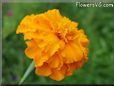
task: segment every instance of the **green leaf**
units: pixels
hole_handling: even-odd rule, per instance
[[[24,81],[34,68],[34,62],[32,61],[25,73],[21,79],[19,83],[20,84],[22,84]]]

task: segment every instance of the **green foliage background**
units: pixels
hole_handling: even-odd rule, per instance
[[[3,75],[2,79],[2,83],[5,84],[14,84],[18,83],[20,79],[23,75],[32,60],[31,60],[25,56],[24,51],[26,47],[26,46],[22,35],[17,35],[16,32],[17,27],[24,16],[31,14],[36,14],[44,12],[50,9],[59,9],[62,15],[66,16],[72,20],[78,22],[79,24],[79,28],[83,28],[90,41],[89,50],[89,54],[88,58],[89,58],[88,62],[80,69],[76,71],[75,72],[73,76],[67,77],[62,81],[58,82],[57,82],[46,77],[38,76],[36,75],[34,71],[27,78],[24,83],[31,84],[103,84],[101,83],[106,84],[113,83],[114,85],[113,79],[114,81],[114,76],[113,71],[114,73],[114,68],[113,66],[114,60],[112,52],[113,51],[112,47],[113,41],[112,42],[112,37],[114,26],[114,12],[112,7],[108,8],[102,7],[81,8],[75,6],[75,3],[4,3],[6,4],[2,4],[3,11],[2,15],[3,15],[3,54],[2,63],[3,71],[2,75]]]

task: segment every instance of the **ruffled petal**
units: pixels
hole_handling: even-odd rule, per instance
[[[60,69],[63,64],[62,58],[57,54],[54,55],[47,61],[51,68],[59,68]]]
[[[42,54],[34,58],[36,68],[37,67],[38,67],[42,66],[44,62],[45,62],[50,58],[48,57],[49,56],[43,55]]]
[[[43,76],[49,76],[52,72],[49,66],[47,66],[49,65],[45,63],[44,65],[40,67],[36,67],[36,71],[35,69],[36,74]]]
[[[47,46],[44,47],[44,51],[43,52],[48,54],[51,58],[52,54],[53,56],[55,52],[56,53],[60,47],[60,44],[58,39],[55,35],[51,34],[49,34],[44,37],[44,39],[45,37],[44,42],[47,43]]]
[[[45,14],[48,19],[52,21],[49,21],[53,23],[52,24],[56,27],[58,22],[61,20],[62,16],[60,14],[59,10],[55,9],[51,10],[48,10]]]
[[[33,23],[33,18],[34,20],[35,15],[31,14],[33,15],[28,16],[30,15],[24,17],[24,18],[21,22],[16,31],[17,34],[22,33],[30,32],[34,32],[38,29],[33,27],[35,27]]]
[[[82,60],[80,61],[68,64],[67,65],[68,68],[66,74],[67,76],[71,76],[73,73],[73,71],[78,69],[81,68],[84,62],[84,60]]]
[[[62,50],[61,54],[65,60],[67,64],[68,63],[72,63],[72,62],[81,60],[83,56],[83,52],[78,45],[77,45],[73,43],[69,44],[67,44],[65,48]]]
[[[54,80],[60,81],[60,80],[64,79],[64,75],[61,71],[57,70],[54,70],[53,72],[49,77]]]
[[[89,41],[84,33],[84,31],[83,30],[79,30],[79,34],[80,34],[79,40],[82,46],[83,47],[87,47],[89,43]]]
[[[36,45],[36,43],[32,40],[27,42],[26,41],[27,47],[25,51],[25,53],[29,58],[33,59],[36,55],[38,55],[40,50],[39,49]],[[34,53],[35,52],[37,53]]]

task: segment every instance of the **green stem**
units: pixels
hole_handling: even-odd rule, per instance
[[[24,81],[34,68],[34,62],[32,61],[28,68],[19,82],[19,85],[23,83]]]

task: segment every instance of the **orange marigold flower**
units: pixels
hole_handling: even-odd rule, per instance
[[[55,9],[53,9],[41,14],[35,15],[34,14],[26,16],[24,18],[21,22],[16,32],[17,34],[22,33],[24,34],[24,39],[29,41],[26,41],[27,47],[25,51],[25,53],[29,58],[33,59],[35,63],[36,73],[37,74],[43,76],[49,76],[50,78],[58,81],[64,79],[65,76],[69,76],[72,75],[73,71],[78,69],[86,62],[88,58],[87,59],[88,50],[87,46],[89,42],[89,41],[84,33],[84,31],[82,30],[78,30],[78,23],[72,21],[65,17],[60,14],[59,10]]]

